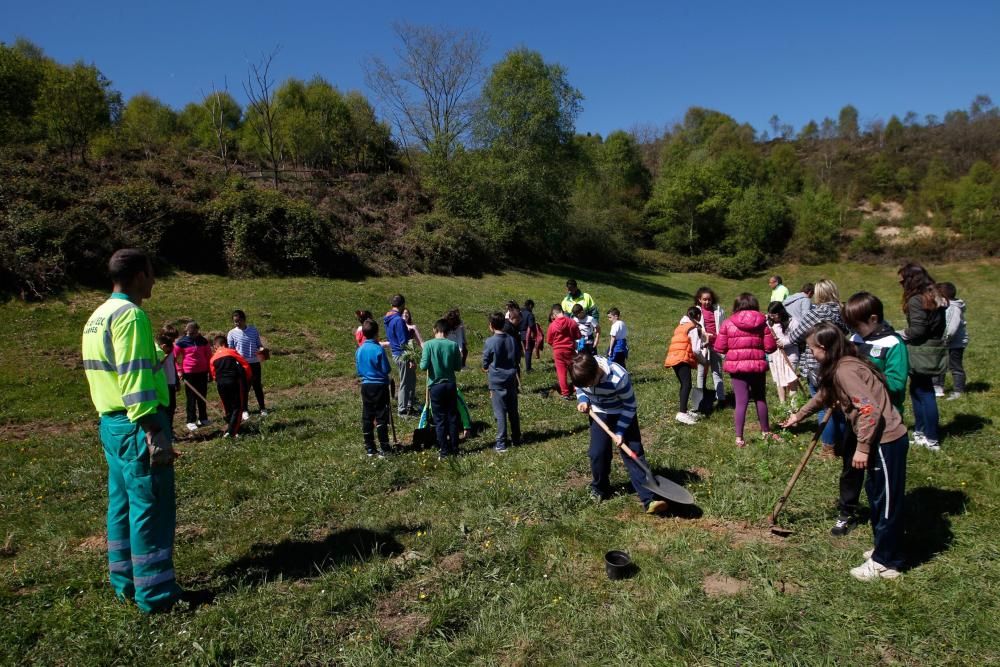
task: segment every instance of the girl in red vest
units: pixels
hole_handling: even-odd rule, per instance
[[[765,375],[768,369],[766,354],[776,352],[777,346],[774,337],[766,324],[765,316],[759,311],[759,304],[755,296],[743,292],[734,302],[733,315],[722,324],[713,349],[726,356],[722,367],[730,375],[736,402],[734,417],[737,447],[745,447],[744,432],[746,413],[750,399],[754,400],[762,434],[766,438],[778,439],[775,434],[770,433],[765,391]]]
[[[702,351],[707,342],[707,337],[701,326],[701,308],[692,305],[675,329],[669,344],[664,366],[673,369],[680,383],[679,410],[674,418],[680,423],[694,425],[700,417],[699,413],[687,410],[692,384],[691,371],[704,361]]]

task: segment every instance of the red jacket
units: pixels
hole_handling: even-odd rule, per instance
[[[577,322],[568,316],[563,315],[552,321],[549,325],[547,333],[546,340],[554,352],[567,350],[571,351],[575,350],[575,343],[581,336]]]
[[[723,368],[728,373],[763,373],[769,369],[765,353],[773,353],[777,348],[776,342],[770,329],[765,324],[765,316],[757,311],[746,310],[735,313],[723,323],[712,348],[725,356]]]
[[[212,380],[216,380],[216,369],[215,362],[220,359],[227,357],[232,357],[243,367],[248,383],[252,377],[252,370],[248,362],[237,352],[230,348],[219,348],[212,356],[210,361],[209,368],[210,375]]]

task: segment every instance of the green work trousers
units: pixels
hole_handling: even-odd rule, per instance
[[[131,423],[124,412],[102,414],[100,421],[100,434],[108,467],[108,494],[107,533],[110,580],[117,597],[124,599],[133,599],[142,611],[151,612],[168,607],[179,598],[181,591],[175,580],[172,556],[176,521],[176,510],[173,466],[151,466],[143,429],[136,423]],[[165,411],[157,415],[164,433],[169,437],[172,432]]]

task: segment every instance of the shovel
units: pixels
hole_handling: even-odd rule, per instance
[[[809,446],[806,450],[798,466],[789,481],[782,495],[777,502],[769,516],[770,532],[776,535],[784,537],[791,535],[794,531],[786,528],[782,528],[776,524],[776,518],[784,506],[792,490],[818,443],[823,431],[833,412],[833,408],[829,408],[820,423],[813,436]]]
[[[659,496],[676,503],[685,505],[694,503],[694,499],[690,492],[682,486],[671,481],[661,476],[655,475],[646,463],[623,441],[618,445],[622,450],[643,472],[645,476],[642,486]],[[615,436],[605,423],[593,411],[588,411],[588,414],[614,442]]]

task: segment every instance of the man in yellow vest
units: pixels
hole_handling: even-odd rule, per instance
[[[180,597],[181,591],[175,580],[172,557],[176,513],[173,462],[177,455],[172,446],[172,429],[165,412],[170,398],[161,358],[148,317],[140,307],[144,299],[150,297],[155,280],[149,258],[141,250],[125,249],[113,253],[108,266],[114,290],[109,299],[95,310],[84,327],[82,339],[83,361],[93,403],[100,416],[100,436],[109,470],[107,528],[110,581],[119,599],[133,599],[142,611],[151,612],[171,607]]]

